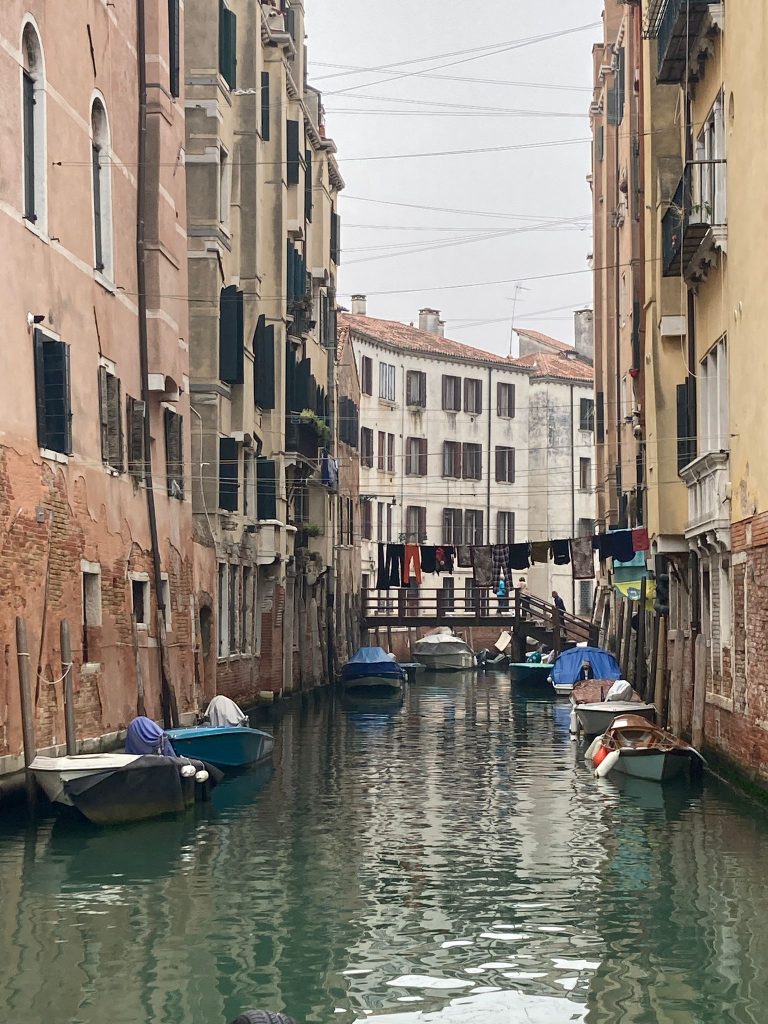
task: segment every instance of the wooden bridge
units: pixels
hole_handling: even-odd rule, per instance
[[[517,658],[523,657],[528,639],[544,644],[556,652],[579,643],[598,644],[598,626],[589,620],[561,610],[537,597],[515,591],[513,598],[506,603],[484,591],[467,593],[404,588],[385,592],[370,588],[362,591],[362,609],[363,627],[368,630],[398,627],[411,628],[449,626],[453,628],[486,626],[509,630],[513,635]]]

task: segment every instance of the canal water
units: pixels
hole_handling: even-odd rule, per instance
[[[763,813],[713,782],[695,788],[594,780],[568,735],[567,708],[554,702],[517,699],[504,676],[442,676],[411,686],[402,708],[360,709],[328,694],[294,704],[275,723],[274,767],[243,774],[220,785],[211,803],[182,818],[101,830],[65,816],[45,817],[32,829],[4,814],[0,828],[0,1022],[28,1024],[226,1024],[246,1006],[286,1010],[301,1024],[351,1023],[414,1024],[427,1011],[434,1024],[586,1021],[590,1024],[714,1024],[768,1021],[768,821]]]

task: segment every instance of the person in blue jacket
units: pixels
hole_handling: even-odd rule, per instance
[[[499,580],[496,594],[498,602],[497,614],[502,614],[508,611],[509,607],[509,600],[506,582],[503,576]]]

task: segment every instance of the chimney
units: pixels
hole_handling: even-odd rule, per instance
[[[592,364],[594,356],[594,342],[593,311],[589,309],[581,309],[574,312],[574,326],[575,346],[578,357],[585,362]]]
[[[367,308],[366,295],[362,294],[355,294],[351,296],[351,313],[354,315],[367,316]]]
[[[424,308],[419,311],[419,330],[441,336],[440,327],[440,314],[438,310],[428,308]]]

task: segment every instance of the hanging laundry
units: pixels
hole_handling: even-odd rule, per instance
[[[511,569],[516,570],[523,570],[529,568],[530,560],[530,546],[528,542],[514,544],[509,546],[509,564]]]
[[[437,571],[436,552],[436,547],[433,545],[421,545],[420,550],[422,572],[429,574],[433,574]]]
[[[634,554],[631,530],[618,530],[598,534],[598,548],[602,561],[610,557],[617,561],[624,562],[632,561]]]
[[[459,545],[456,550],[457,552],[457,564],[459,568],[472,568],[471,551],[470,545]]]
[[[648,551],[650,547],[649,537],[647,528],[643,527],[632,529],[632,542],[634,553]]]
[[[403,576],[402,578],[403,586],[408,586],[412,578],[415,580],[416,585],[420,586],[422,582],[422,571],[420,555],[420,549],[418,544],[406,544],[403,568]],[[411,574],[411,565],[413,568],[413,574]]]
[[[495,589],[499,579],[505,579],[506,575],[509,571],[509,545],[499,544],[491,546],[492,585]]]
[[[530,547],[531,551],[531,561],[535,564],[542,564],[547,562],[549,558],[550,548],[550,543],[547,541],[537,541],[531,543]]]
[[[492,561],[492,552],[490,546],[487,545],[483,546],[471,546],[472,565],[474,572],[474,577],[475,583],[478,588],[490,588],[493,584]]]
[[[571,560],[570,551],[570,541],[567,539],[558,539],[551,542],[551,549],[553,560],[555,565],[565,565],[569,564]]]
[[[593,546],[591,537],[573,538],[570,542],[572,561],[572,571],[574,579],[593,579],[595,575]]]
[[[404,546],[400,544],[380,544],[378,546],[378,569],[376,589],[385,591],[391,587],[399,588],[401,584],[402,571],[405,551]]]
[[[444,572],[453,574],[455,550],[453,546],[444,545],[442,546],[437,546],[435,550],[436,558],[436,573]]]

